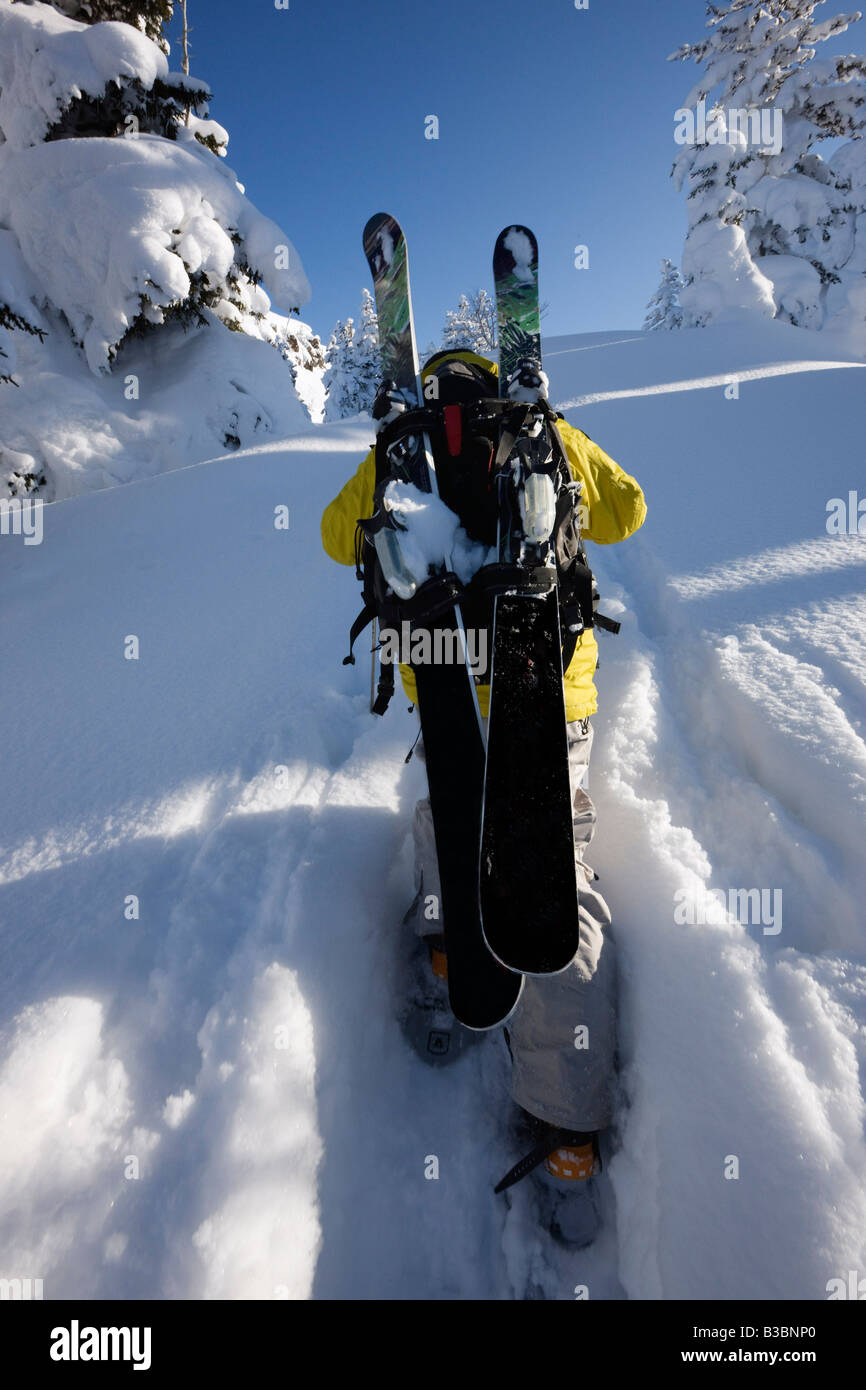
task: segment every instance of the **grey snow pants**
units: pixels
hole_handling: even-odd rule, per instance
[[[594,885],[592,871],[584,865],[583,855],[593,836],[598,815],[588,793],[588,769],[593,737],[592,727],[579,720],[568,725],[575,851],[580,902],[580,946],[571,966],[556,976],[526,977],[521,999],[507,1024],[512,1052],[512,1097],[517,1104],[536,1117],[569,1129],[591,1131],[607,1128],[612,1118],[614,1060],[616,1044],[616,963],[609,908]],[[441,899],[433,826],[429,798],[416,804],[414,826],[416,890]],[[416,930],[429,932],[432,924],[417,920]]]

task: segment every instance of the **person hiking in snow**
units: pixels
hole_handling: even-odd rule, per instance
[[[498,1185],[497,1191],[535,1167],[542,1174],[551,1200],[553,1228],[569,1242],[580,1245],[592,1237],[593,1212],[576,1214],[579,1204],[561,1202],[562,1193],[587,1189],[585,1181],[600,1169],[599,1136],[611,1124],[616,1040],[615,1017],[616,974],[610,912],[584,856],[594,834],[597,815],[587,789],[593,732],[590,721],[597,708],[596,684],[597,644],[591,625],[582,626],[565,670],[564,681],[575,857],[579,895],[580,945],[571,965],[560,974],[526,977],[521,998],[507,1023],[506,1034],[512,1061],[511,1092],[533,1152]],[[556,425],[572,477],[579,484],[581,536],[606,546],[628,538],[642,526],[647,511],[640,486],[587,436],[558,415]],[[423,946],[425,1004],[435,1001],[440,1053],[450,1061],[467,1041],[479,1037],[447,1018],[447,960],[441,922],[427,922],[421,909],[424,899],[439,898],[437,859],[429,798],[416,806],[413,823],[417,895],[408,915]],[[376,469],[374,448],[322,515],[322,539],[327,554],[342,565],[358,564],[358,521],[373,515]],[[436,353],[421,369],[422,387],[442,406],[497,395],[498,369],[494,363],[466,349]],[[485,539],[479,510],[487,484],[484,469],[461,491],[448,485],[446,469],[437,467],[441,497],[457,514],[471,539]],[[405,694],[416,704],[418,690],[411,665],[399,666]],[[490,686],[476,678],[480,714],[487,716]],[[587,1047],[576,1045],[576,1029],[586,1029]],[[546,378],[539,376],[539,397],[546,399]],[[429,377],[436,376],[436,391],[429,392]],[[422,1052],[426,1034],[413,1040]],[[467,630],[473,617],[463,605]],[[492,617],[492,604],[481,620]]]

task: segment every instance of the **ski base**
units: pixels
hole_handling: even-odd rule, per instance
[[[491,953],[482,934],[477,875],[484,772],[484,749],[464,665],[414,666],[442,895],[440,910],[448,960],[449,997],[455,1017],[468,1028],[487,1029],[505,1022],[517,1003],[523,984],[522,977],[505,968]]]
[[[499,597],[496,602],[493,666],[480,866],[480,896],[484,935],[491,952],[509,968],[537,976],[567,969],[577,952],[580,937],[567,740],[562,683],[558,610],[555,593],[545,597]]]

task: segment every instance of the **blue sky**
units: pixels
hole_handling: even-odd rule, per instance
[[[374,211],[390,211],[401,221],[408,239],[419,344],[438,339],[445,313],[463,292],[491,286],[490,260],[495,237],[504,224],[517,220],[533,226],[540,244],[541,294],[550,305],[544,326],[547,334],[639,327],[665,255],[679,263],[686,226],[684,199],[672,186],[674,113],[698,75],[694,63],[666,63],[668,53],[705,32],[704,0],[591,0],[583,11],[570,0],[292,0],[285,11],[266,0],[189,0],[193,74],[207,81],[215,92],[210,114],[230,131],[229,161],[255,204],[284,227],[301,255],[314,295],[301,315],[325,336],[338,318],[355,314],[368,276],[360,244],[363,225]],[[439,140],[425,140],[425,116],[439,117]],[[574,269],[575,246],[589,247],[589,269]],[[858,51],[864,46],[856,29],[835,46]],[[180,68],[180,48],[172,48],[172,67]]]

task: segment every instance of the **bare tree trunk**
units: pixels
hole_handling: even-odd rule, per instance
[[[190,71],[189,56],[189,33],[187,9],[187,0],[181,0],[182,26],[182,35],[181,39],[182,47],[182,70],[184,74],[188,76]],[[189,124],[190,107],[187,104],[185,118],[185,126]]]
[[[189,33],[187,9],[187,0],[181,0],[182,24],[182,50],[183,54],[182,63],[182,69],[185,75],[189,75],[190,68],[189,63]]]

